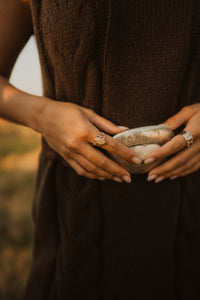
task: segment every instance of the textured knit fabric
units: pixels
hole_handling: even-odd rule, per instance
[[[109,181],[101,182],[81,177],[70,167],[63,164],[43,139],[43,150],[41,154],[33,205],[33,216],[35,224],[35,233],[33,262],[25,294],[25,300],[77,300],[120,300],[124,299],[187,300],[200,299],[200,171],[174,180],[167,179],[158,184],[147,182],[145,174],[132,176],[132,184]],[[200,91],[200,27],[200,0],[194,0],[53,0],[32,0],[31,5],[34,27],[41,63],[45,96],[55,100],[72,102],[92,109],[115,123],[131,128],[162,123],[182,107],[199,101]]]

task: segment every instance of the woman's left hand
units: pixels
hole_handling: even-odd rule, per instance
[[[186,147],[186,141],[184,137],[180,134],[175,136],[168,142],[159,148],[153,151],[146,156],[146,163],[175,154],[175,155],[162,164],[150,170],[147,180],[150,181],[155,179],[156,184],[166,178],[174,179],[178,177],[184,176],[194,172],[200,169],[200,103],[196,103],[184,107],[176,114],[168,119],[163,123],[171,129],[174,130],[184,124],[186,125],[184,130],[188,131],[192,134],[193,138],[193,143],[190,147]]]

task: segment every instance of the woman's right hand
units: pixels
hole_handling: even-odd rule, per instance
[[[9,84],[8,79],[14,63],[20,51],[33,32],[31,13],[28,1],[8,0],[10,1],[0,1],[0,9],[1,13],[0,24],[0,43],[4,46],[0,48],[0,116],[4,118],[30,127],[40,132],[54,151],[58,152],[66,161],[78,174],[91,178],[123,180],[130,182],[130,176],[129,172],[92,146],[91,143],[101,129],[109,134],[115,134],[124,130],[120,128],[104,118],[99,116],[89,109],[70,103],[65,103],[59,102],[42,97],[41,98],[24,93]],[[115,153],[128,160],[138,157],[133,151],[114,139],[110,136],[106,134],[106,144],[102,147],[110,152]],[[43,103],[42,98],[44,100],[44,110]]]
[[[127,128],[118,126],[106,119],[100,116],[90,109],[68,102],[62,102],[46,99],[45,107],[41,117],[40,132],[53,150],[60,154],[71,167],[80,175],[90,178],[103,180],[110,179],[120,182],[124,181],[131,182],[131,177],[129,172],[121,166],[109,158],[96,148],[92,146],[92,142],[100,130],[110,134],[116,134],[125,130]],[[115,139],[113,139],[110,135],[106,134],[106,143],[101,147],[110,152],[117,154],[129,161],[136,163],[140,163],[138,156],[130,149]]]

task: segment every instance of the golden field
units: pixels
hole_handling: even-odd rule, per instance
[[[40,135],[26,127],[6,122],[0,119],[0,300],[17,300],[22,298],[31,262],[32,252],[32,245],[33,227],[31,213],[32,200],[36,173],[38,162],[38,156],[40,149]]]

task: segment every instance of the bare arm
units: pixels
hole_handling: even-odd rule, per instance
[[[0,0],[0,76],[0,116],[8,120],[29,126],[37,130],[37,120],[40,114],[42,107],[42,100],[22,92],[9,84],[8,80],[14,64],[20,52],[33,32],[31,15],[28,1],[23,0]]]
[[[8,78],[17,57],[19,53],[33,32],[31,15],[29,6],[28,1],[18,0],[0,0],[0,45],[1,43],[0,52],[0,73],[4,76]]]
[[[123,180],[130,182],[130,176],[129,172],[92,146],[91,143],[100,130],[111,134],[115,134],[124,130],[108,120],[98,115],[93,111],[84,107],[70,103],[59,102],[43,97],[34,96],[23,92],[10,85],[8,81],[9,76],[15,61],[19,53],[33,32],[32,26],[31,17],[28,1],[24,0],[0,0],[0,98],[0,116],[8,120],[31,127],[41,133],[53,150],[59,153],[78,174],[89,178],[98,179],[112,179],[120,182]],[[101,146],[106,150],[119,155],[128,160],[133,161],[139,159],[133,151],[114,139],[110,135],[106,135],[106,144]]]

